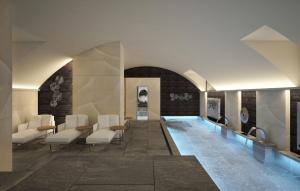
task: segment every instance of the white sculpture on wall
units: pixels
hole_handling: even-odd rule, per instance
[[[62,100],[62,93],[58,90],[60,89],[60,85],[64,82],[64,80],[63,76],[56,76],[55,80],[50,84],[50,89],[53,93],[52,96],[52,100],[50,102],[50,106],[54,108],[58,105],[58,102]]]
[[[241,122],[245,124],[248,122],[249,118],[249,113],[246,107],[244,107],[241,109],[240,116]]]
[[[170,97],[171,101],[179,100],[182,101],[187,101],[191,100],[193,96],[192,95],[188,93],[180,94],[170,93]]]

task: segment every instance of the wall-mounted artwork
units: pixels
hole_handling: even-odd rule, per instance
[[[170,93],[170,100],[173,101],[179,100],[180,101],[188,101],[192,99],[193,98],[192,94],[188,93],[178,94],[174,93]]]
[[[50,102],[50,106],[53,108],[55,108],[62,99],[62,92],[60,92],[60,88],[61,84],[65,81],[64,80],[63,76],[58,76],[60,75],[56,76],[55,80],[50,84],[50,90],[53,92],[51,101]]]
[[[148,87],[144,86],[138,86],[137,89],[137,120],[148,120],[148,95],[149,97]]]
[[[138,86],[137,93],[138,108],[139,107],[148,107],[148,88],[144,86]]]
[[[55,119],[55,123],[58,125],[65,122],[65,116],[72,114],[73,100],[72,91],[73,93],[73,85],[72,87],[73,79],[73,66],[72,61],[61,68],[57,71],[49,78],[45,81],[39,89],[38,94],[38,114],[50,114],[54,115]]]
[[[221,99],[217,98],[208,98],[207,101],[207,115],[210,117],[215,119],[219,119],[220,118],[221,106]]]

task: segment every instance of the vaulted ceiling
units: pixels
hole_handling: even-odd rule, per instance
[[[300,62],[300,50],[295,49],[293,64],[286,70],[284,66],[286,57],[270,58],[268,51],[259,49],[251,43],[246,42],[244,38],[263,26],[268,26],[271,30],[266,30],[276,33],[268,33],[264,31],[264,35],[252,35],[252,42],[256,40],[271,41],[289,40],[298,48],[300,44],[300,0],[294,0],[140,0],[14,0],[13,26],[13,35],[14,51],[13,55],[14,73],[13,82],[15,86],[24,87],[37,87],[42,84],[44,80],[73,57],[81,52],[107,42],[121,41],[125,49],[125,69],[137,66],[156,66],[171,70],[183,75],[195,82],[200,79],[206,79],[216,90],[288,87],[299,86]],[[278,33],[282,38],[268,38]],[[203,84],[201,81],[195,84]]]

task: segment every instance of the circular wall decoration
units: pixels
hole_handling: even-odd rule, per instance
[[[246,123],[247,123],[249,119],[249,115],[248,111],[246,107],[243,107],[241,110],[240,114],[241,122],[245,124]]]

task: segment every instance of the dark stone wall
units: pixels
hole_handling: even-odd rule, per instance
[[[38,113],[41,114],[50,114],[54,115],[55,119],[56,125],[58,125],[65,122],[65,116],[71,114],[72,114],[72,62],[70,62],[56,72],[49,78],[43,83],[39,90],[38,95]],[[50,90],[50,84],[54,81],[57,76],[62,76],[64,80],[64,82],[60,85],[60,89],[59,90],[62,94],[62,99],[58,103],[54,110],[54,108],[50,106],[50,103],[52,99],[53,91]]]
[[[300,154],[300,150],[297,149],[297,102],[300,102],[300,89],[291,89],[290,92],[290,150],[295,153]]]
[[[248,133],[251,127],[256,126],[256,91],[242,91],[242,98],[241,102],[242,107],[246,107],[248,109],[249,115],[249,119],[247,123],[245,124],[241,123],[241,130],[246,134]]]
[[[127,78],[134,77],[138,78],[139,77],[151,78],[152,77],[161,78],[161,116],[191,116],[195,115],[200,116],[200,101],[199,94],[200,92],[198,88],[188,80],[176,73],[169,70],[164,69],[155,67],[136,67],[125,70],[125,77]],[[184,95],[185,92],[192,96],[190,100],[181,100],[177,99],[172,101],[170,96],[171,92],[177,95]]]
[[[207,95],[208,98],[219,98],[221,101],[221,105],[220,114],[222,117],[222,118],[219,122],[219,123],[223,123],[224,125],[225,120],[224,122],[225,117],[224,119],[225,115],[225,93],[224,91],[220,91],[218,92],[208,92]],[[213,121],[215,121],[217,120],[208,116],[209,119]]]

